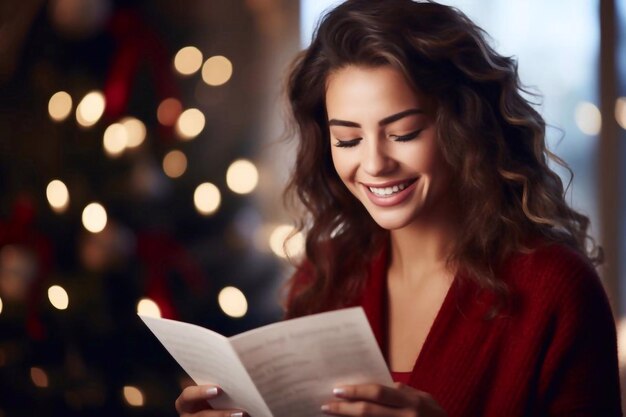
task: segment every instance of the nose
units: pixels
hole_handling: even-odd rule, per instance
[[[367,174],[373,177],[383,175],[388,173],[394,169],[395,164],[394,160],[386,148],[386,144],[379,140],[373,139],[375,140],[366,140],[366,146],[362,146],[361,164],[363,171]]]

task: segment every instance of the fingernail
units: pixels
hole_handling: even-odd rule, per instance
[[[230,417],[244,417],[244,413],[240,411],[236,412],[234,412],[230,414]]]
[[[207,397],[211,398],[217,396],[219,392],[218,388],[216,387],[211,387],[207,389],[206,392]]]
[[[333,390],[333,394],[337,396],[341,396],[346,394],[346,390],[343,388],[334,388]]]
[[[323,412],[330,411],[330,406],[326,404],[325,404],[321,406],[321,411]]]

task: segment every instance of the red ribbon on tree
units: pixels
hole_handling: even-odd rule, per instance
[[[39,313],[40,303],[45,286],[45,282],[52,268],[53,262],[53,246],[48,238],[36,229],[35,223],[36,213],[35,206],[31,198],[25,194],[16,199],[12,212],[8,221],[0,223],[0,248],[3,252],[2,261],[2,281],[11,279],[12,283],[2,282],[2,287],[6,291],[13,287],[12,293],[15,298],[21,299],[21,293],[25,292],[25,301],[27,306],[26,323],[26,331],[30,338],[37,340],[43,339],[46,334]],[[25,263],[31,262],[30,268],[23,268]],[[32,270],[32,276],[30,274],[26,269]],[[13,252],[6,253],[7,249]]]
[[[208,281],[204,276],[199,266],[188,252],[185,247],[172,237],[164,233],[150,232],[143,232],[138,235],[137,242],[137,255],[145,267],[146,279],[145,295],[157,303],[160,309],[162,317],[166,318],[175,319],[179,317],[168,282],[168,275],[172,272],[179,272],[184,281],[194,293],[206,293]]]
[[[108,118],[115,120],[121,117],[125,114],[132,89],[133,82],[139,71],[141,63],[145,63],[152,77],[157,97],[161,100],[171,97],[179,98],[179,91],[172,75],[169,53],[158,33],[149,26],[140,15],[131,9],[123,9],[116,12],[112,17],[108,25],[108,30],[114,38],[118,46],[116,52],[113,57],[104,89],[106,103],[105,114]]]

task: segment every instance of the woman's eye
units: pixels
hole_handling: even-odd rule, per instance
[[[420,134],[423,129],[419,129],[417,130],[412,132],[408,134],[400,136],[396,135],[390,135],[390,138],[397,142],[404,142],[409,141],[416,138]]]
[[[357,145],[360,142],[361,138],[354,138],[356,139],[347,140],[343,140],[337,139],[334,145],[334,146],[339,147],[353,147]]]

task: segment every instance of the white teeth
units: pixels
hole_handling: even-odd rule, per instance
[[[408,185],[408,183],[405,183],[401,184],[395,185],[392,187],[378,188],[372,187],[368,187],[371,192],[378,196],[388,196],[399,192],[400,191],[404,190]]]

